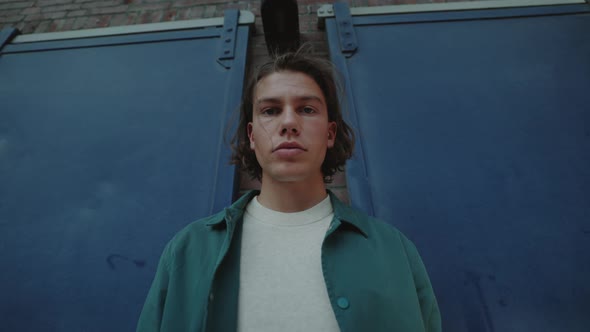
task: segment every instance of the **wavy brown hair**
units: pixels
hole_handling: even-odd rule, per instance
[[[239,111],[239,121],[237,129],[231,140],[231,146],[232,150],[231,163],[239,166],[253,178],[261,180],[262,176],[262,169],[256,158],[255,152],[251,149],[247,129],[248,124],[253,118],[253,103],[254,93],[258,82],[270,74],[278,72],[289,71],[304,73],[313,79],[318,85],[322,91],[326,100],[329,122],[336,122],[337,128],[335,142],[333,147],[328,149],[321,169],[325,183],[330,183],[334,174],[338,171],[342,171],[347,159],[352,156],[354,145],[354,134],[351,128],[343,119],[341,109],[338,100],[339,82],[335,78],[335,69],[330,61],[313,55],[304,49],[279,55],[260,66],[247,84],[244,92]]]

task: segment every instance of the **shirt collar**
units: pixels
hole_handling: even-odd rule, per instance
[[[225,223],[233,223],[239,218],[241,218],[244,212],[247,205],[253,197],[259,194],[259,190],[251,190],[245,194],[231,205],[220,212],[212,216],[206,224],[208,226],[214,226],[219,225]]]
[[[334,210],[334,218],[339,220],[351,226],[366,238],[368,238],[368,219],[366,215],[359,211],[340,201],[334,193],[328,190],[332,203]]]
[[[340,201],[335,194],[328,190],[334,211],[334,218],[352,227],[366,238],[368,237],[368,218],[361,212],[356,210]],[[251,190],[245,194],[230,206],[210,218],[206,225],[213,226],[230,223],[234,223],[241,218],[249,201],[261,192],[257,190]]]

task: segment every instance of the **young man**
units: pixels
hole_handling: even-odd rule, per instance
[[[439,309],[425,268],[414,245],[397,230],[341,203],[325,186],[351,155],[353,147],[353,132],[343,120],[338,103],[336,86],[330,62],[299,53],[288,53],[262,66],[247,87],[242,101],[240,121],[233,143],[233,162],[240,164],[252,176],[261,180],[261,190],[248,193],[222,212],[191,224],[177,234],[165,248],[138,324],[139,331],[441,331]]]

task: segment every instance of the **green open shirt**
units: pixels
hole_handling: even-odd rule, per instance
[[[392,226],[370,217],[342,203],[330,192],[335,214],[322,245],[322,268],[330,301],[341,331],[379,331],[428,332],[441,331],[441,319],[436,299],[425,268],[416,248],[405,236]],[[251,191],[223,211],[192,223],[179,232],[166,246],[161,257],[156,274],[139,319],[137,331],[236,331],[239,278],[239,265],[242,215],[248,203],[259,192]]]

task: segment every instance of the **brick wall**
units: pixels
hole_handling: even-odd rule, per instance
[[[44,0],[34,1],[0,0],[0,28],[17,27],[23,34],[53,32],[128,25],[218,17],[223,16],[224,10],[230,8],[252,11],[256,16],[256,33],[252,38],[249,51],[250,69],[267,59],[267,54],[260,14],[261,1],[193,0],[164,1],[160,0],[107,0],[103,1],[85,0]],[[320,6],[334,1],[298,0],[301,41],[312,43],[319,54],[327,55],[327,45],[324,32],[317,29],[317,11]],[[353,0],[348,2],[351,7],[438,2],[448,2],[440,0]],[[344,174],[338,174],[329,188],[346,201],[348,200]],[[259,187],[259,182],[250,180],[244,173],[241,177],[241,189],[245,190]]]

